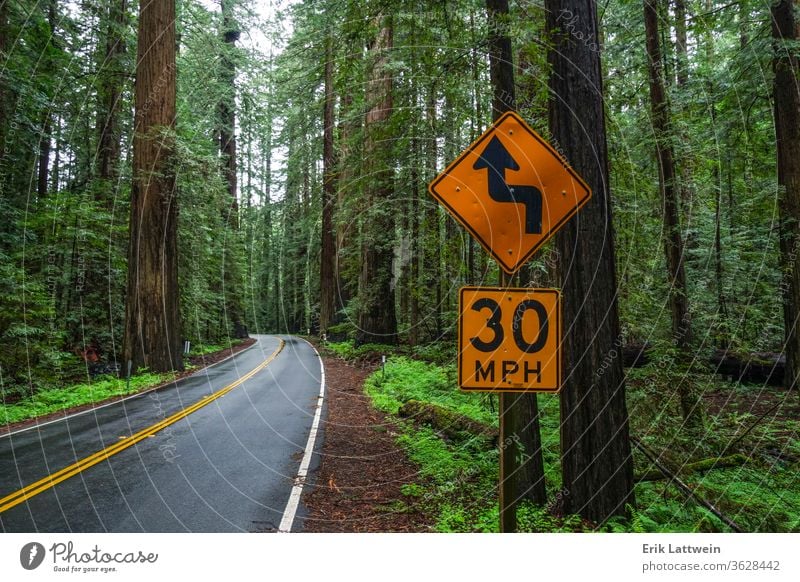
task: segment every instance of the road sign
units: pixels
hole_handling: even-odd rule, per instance
[[[498,262],[505,272],[513,274],[560,228],[591,198],[591,189],[550,145],[527,125],[515,112],[507,112],[439,175],[429,186],[429,191],[476,239]]]
[[[539,392],[557,393],[561,384],[561,315],[560,292],[554,289],[465,287],[460,290],[459,305],[459,349],[458,356],[459,386],[466,391]]]

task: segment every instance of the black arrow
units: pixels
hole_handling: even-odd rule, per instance
[[[526,185],[507,185],[505,178],[506,169],[518,170],[519,166],[500,140],[494,135],[473,166],[475,170],[488,168],[488,192],[490,197],[497,202],[510,202],[524,204],[526,213],[525,230],[526,234],[541,234],[542,208],[542,195],[537,187]]]

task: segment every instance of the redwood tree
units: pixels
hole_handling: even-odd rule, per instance
[[[367,209],[362,227],[361,255],[362,261],[359,283],[359,313],[356,343],[397,343],[397,320],[395,310],[395,295],[392,283],[392,267],[395,238],[393,209],[391,203],[393,187],[393,172],[389,159],[391,155],[391,130],[389,123],[393,105],[392,86],[393,80],[389,62],[389,54],[393,45],[393,31],[390,17],[377,16],[376,20],[378,31],[370,54],[370,66],[365,95],[366,104],[364,157],[367,181],[365,203]]]
[[[324,70],[323,139],[323,163],[322,214],[320,263],[320,334],[326,333],[328,327],[335,321],[336,303],[336,255],[335,234],[333,222],[336,199],[336,176],[335,172],[336,160],[334,149],[334,104],[335,96],[333,88],[333,43],[332,32],[328,31],[325,42],[326,46]]]
[[[773,63],[774,71],[774,110],[777,150],[778,182],[782,189],[779,205],[781,222],[780,245],[783,278],[782,282],[786,363],[785,384],[791,388],[797,387],[800,374],[800,335],[797,328],[800,311],[800,212],[800,60],[795,43],[800,39],[800,0],[779,0],[772,8],[772,27],[775,50]]]
[[[177,247],[177,203],[175,173],[173,165],[176,106],[176,45],[174,0],[155,0],[140,3],[135,91],[135,129],[133,145],[133,172],[131,198],[125,329],[123,350],[124,366],[130,360],[133,370],[143,365],[156,372],[183,368],[181,348]]]
[[[551,67],[550,81],[549,125],[553,137],[561,147],[570,164],[592,189],[593,196],[583,209],[559,231],[556,237],[563,298],[563,364],[566,375],[561,393],[561,438],[564,511],[581,515],[598,523],[625,512],[627,504],[633,503],[633,472],[622,360],[611,355],[620,332],[612,224],[612,213],[608,177],[608,160],[600,56],[596,46],[584,40],[598,38],[596,3],[590,0],[545,0],[546,25],[550,41],[548,60]],[[561,22],[566,16],[572,26],[567,29]]]
[[[117,179],[120,154],[120,137],[119,118],[125,79],[123,57],[126,50],[125,33],[128,12],[127,0],[109,0],[104,10],[108,20],[105,36],[105,45],[103,54],[98,92],[98,113],[97,126],[98,138],[97,169],[100,179],[113,180]]]

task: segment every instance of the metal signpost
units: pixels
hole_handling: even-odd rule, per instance
[[[532,130],[519,115],[511,110],[503,115],[439,175],[429,184],[429,192],[484,248],[497,262],[504,273],[502,287],[465,287],[460,290],[458,332],[458,369],[460,390],[495,392],[499,394],[500,432],[500,530],[507,533],[516,529],[515,501],[516,439],[511,393],[557,393],[561,387],[562,374],[561,353],[562,336],[560,291],[555,289],[511,288],[511,278],[555,232],[565,224],[592,197],[590,188],[548,143]]]

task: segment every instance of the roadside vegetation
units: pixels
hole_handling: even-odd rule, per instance
[[[695,387],[704,397],[703,426],[690,431],[683,425],[677,403],[668,401],[681,374],[666,374],[657,359],[646,367],[627,370],[628,400],[633,436],[659,455],[660,460],[697,494],[746,531],[787,532],[800,531],[800,422],[786,413],[797,406],[797,395],[779,388],[731,383],[707,373],[693,372]],[[398,442],[419,469],[416,479],[401,488],[406,499],[390,509],[419,508],[435,516],[435,530],[443,532],[496,532],[498,520],[497,497],[498,448],[488,434],[497,427],[497,397],[481,393],[461,393],[457,387],[456,366],[446,346],[434,344],[416,350],[371,344],[356,348],[349,342],[328,344],[328,350],[349,360],[380,364],[382,355],[388,355],[385,367],[378,366],[365,382],[365,391],[376,408],[391,415],[398,425]],[[617,518],[601,526],[560,512],[561,483],[559,457],[559,398],[542,394],[538,398],[548,503],[544,508],[523,501],[518,508],[519,531],[717,532],[732,531],[721,519],[677,488],[638,449],[635,453],[636,503],[628,519]],[[756,402],[752,412],[743,411]]]
[[[18,386],[8,392],[0,386],[0,427],[73,408],[100,403],[109,399],[134,394],[163,384],[176,377],[174,373],[154,373],[147,370],[140,370],[128,380],[112,374],[87,375],[87,367],[83,366],[82,379],[80,369],[76,364],[73,381],[64,385],[39,383],[27,393]],[[186,361],[186,371],[191,371],[201,367],[197,360],[223,352],[242,344],[246,340],[232,340],[229,345],[211,344],[192,346]]]

